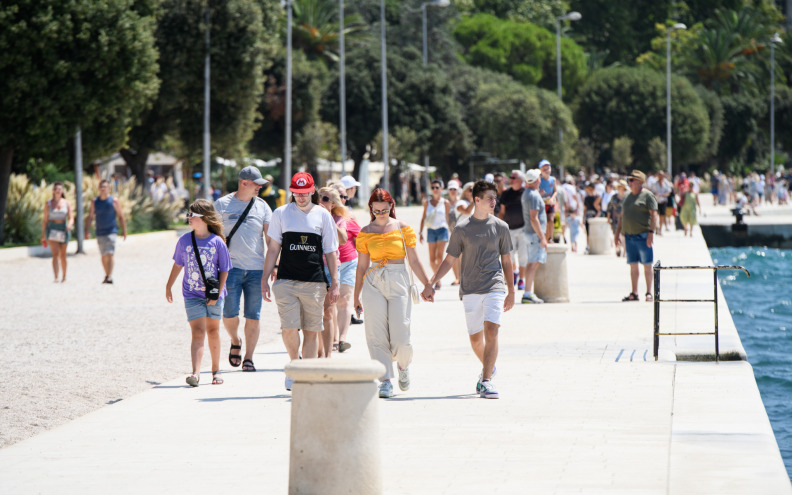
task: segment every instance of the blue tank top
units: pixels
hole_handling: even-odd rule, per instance
[[[555,178],[551,176],[546,181],[544,178],[540,178],[540,185],[539,187],[542,198],[545,199],[551,197],[552,195],[555,184]]]
[[[96,236],[105,236],[117,233],[116,212],[113,203],[113,197],[108,195],[108,199],[103,200],[99,197],[94,198],[94,205],[96,217]]]

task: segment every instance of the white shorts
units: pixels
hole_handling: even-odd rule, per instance
[[[524,266],[527,264],[528,256],[528,242],[523,228],[521,227],[517,229],[510,229],[510,236],[513,250],[511,252],[513,267],[515,269],[519,266]]]
[[[471,294],[463,295],[462,300],[464,307],[467,326],[469,335],[476,334],[484,329],[484,322],[488,321],[497,325],[500,325],[506,293],[504,292],[491,292],[486,294]]]

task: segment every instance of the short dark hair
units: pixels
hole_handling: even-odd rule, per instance
[[[109,181],[105,179],[102,179],[99,183],[100,188],[104,183],[105,185],[105,183],[109,185]]]
[[[482,197],[488,191],[492,191],[497,194],[498,190],[495,184],[484,180],[478,180],[473,186],[472,191],[473,197]]]

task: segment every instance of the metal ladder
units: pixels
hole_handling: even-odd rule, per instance
[[[719,362],[718,304],[718,270],[741,270],[750,278],[750,273],[745,267],[736,265],[730,266],[725,265],[711,266],[672,266],[664,267],[659,261],[653,266],[654,282],[654,320],[653,353],[656,362],[658,360],[659,342],[659,336],[696,335],[714,335],[715,341],[715,348],[716,362]],[[682,332],[660,333],[660,303],[666,302],[682,303],[687,302],[699,303],[704,302],[712,302],[714,305],[714,331],[710,332]],[[661,282],[660,272],[664,270],[713,270],[713,299],[661,299],[660,280]]]

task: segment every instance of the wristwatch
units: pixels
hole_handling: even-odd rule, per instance
[[[654,234],[656,232],[654,230],[650,230],[647,232],[652,233]]]

